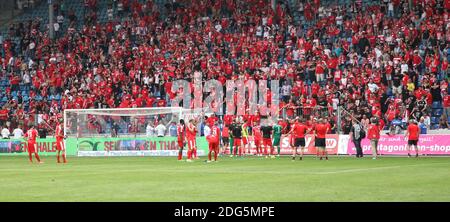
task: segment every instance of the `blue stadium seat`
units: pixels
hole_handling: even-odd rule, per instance
[[[443,108],[441,103],[436,101],[432,103],[432,108],[435,109],[439,109]]]
[[[433,109],[433,116],[437,116],[440,117],[443,113],[443,109]]]
[[[431,117],[431,124],[438,124],[439,122],[439,118],[437,117]]]
[[[439,124],[435,124],[431,126],[431,129],[439,129]]]

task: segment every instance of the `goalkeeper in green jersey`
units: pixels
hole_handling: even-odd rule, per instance
[[[278,124],[280,123],[275,123],[273,127],[273,147],[277,147],[278,157],[280,156],[280,143],[282,132],[282,127]]]

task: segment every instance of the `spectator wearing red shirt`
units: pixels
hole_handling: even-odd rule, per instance
[[[443,90],[443,106],[445,110],[446,116],[449,117],[450,115],[450,94],[449,96],[446,89],[444,92]]]

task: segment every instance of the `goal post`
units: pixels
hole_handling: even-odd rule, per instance
[[[100,109],[70,109],[64,110],[64,131],[66,138],[66,146],[76,150],[76,155],[81,156],[175,156],[178,152],[178,148],[176,130],[176,126],[181,118],[187,121],[192,118],[197,118],[206,115],[202,109],[185,109],[181,107],[154,107],[150,108],[122,108]],[[199,138],[198,145],[207,148],[205,138]],[[200,146],[198,155],[204,155]]]

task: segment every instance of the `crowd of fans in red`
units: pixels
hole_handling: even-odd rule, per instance
[[[21,122],[24,126],[38,116],[53,126],[64,109],[81,108],[98,108],[165,107],[176,94],[170,90],[174,79],[193,79],[193,72],[201,72],[204,80],[216,79],[223,83],[228,79],[281,80],[282,113],[289,117],[322,115],[327,116],[336,130],[336,110],[339,105],[345,110],[341,128],[350,131],[350,116],[360,119],[378,116],[386,126],[394,119],[417,118],[431,114],[432,103],[444,109],[442,116],[447,123],[446,115],[450,114],[450,100],[448,84],[448,61],[450,57],[450,2],[446,0],[414,0],[410,12],[407,0],[383,0],[368,6],[359,1],[348,4],[331,4],[319,1],[279,1],[274,11],[268,0],[186,0],[168,1],[163,10],[151,1],[118,0],[109,6],[111,16],[106,24],[98,24],[96,16],[97,0],[87,0],[86,14],[82,28],[76,28],[78,20],[70,10],[55,10],[59,14],[63,14],[70,23],[54,41],[49,38],[48,29],[37,19],[12,26],[8,35],[4,36],[0,49],[0,79],[10,81],[0,98],[6,97],[0,110],[0,119],[2,123],[9,121],[11,129]],[[293,17],[297,13],[303,19],[296,25]]]

